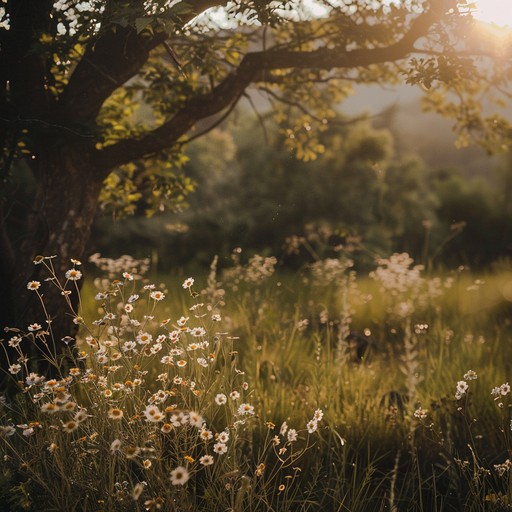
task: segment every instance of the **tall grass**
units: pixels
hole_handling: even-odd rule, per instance
[[[52,339],[51,328],[33,325],[27,330],[13,331],[5,342],[14,348],[29,340],[49,355],[53,343],[60,343],[66,358],[49,357],[60,377],[51,380],[32,372],[30,360],[11,361],[11,371],[21,393],[2,402],[2,496],[5,510],[227,510],[240,511],[331,510],[342,511],[405,510],[507,510],[511,507],[510,466],[511,430],[509,305],[507,291],[512,275],[504,273],[476,277],[461,269],[442,277],[430,277],[405,254],[379,260],[370,276],[358,276],[347,258],[323,260],[293,277],[276,271],[276,259],[255,257],[244,266],[236,256],[232,269],[218,274],[215,260],[208,276],[156,285],[145,274],[147,261],[94,259],[106,275],[85,285],[80,310],[71,312],[80,326],[78,345]],[[40,259],[70,307],[69,293],[80,293],[76,283],[82,276],[76,261],[61,281],[54,273],[51,258]],[[46,283],[29,283],[27,293],[40,293]]]

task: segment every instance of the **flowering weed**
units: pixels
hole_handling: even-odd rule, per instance
[[[81,293],[76,283],[83,276],[75,260],[62,283],[54,272],[51,259],[42,257],[37,263],[45,266],[49,274],[48,283],[29,282],[27,293],[37,293],[44,309],[44,285],[59,286],[74,322],[80,327],[76,345],[70,338],[54,339],[49,312],[46,329],[32,323],[26,330],[12,329],[8,345],[16,350],[17,356],[8,369],[18,383],[21,392],[12,403],[4,399],[1,405],[2,423],[0,431],[5,467],[24,490],[24,495],[38,497],[31,505],[35,509],[46,510],[217,510],[228,509],[259,510],[268,502],[285,511],[291,487],[298,486],[300,458],[309,448],[322,419],[320,409],[302,428],[278,435],[272,422],[261,426],[267,433],[262,443],[253,448],[255,428],[260,421],[251,390],[237,358],[237,339],[222,330],[222,322],[215,305],[201,302],[202,295],[193,291],[194,279],[188,278],[173,290],[161,289],[136,274],[137,261],[125,258],[117,264],[101,259],[110,276],[96,280],[97,318],[87,320],[72,307],[71,294]],[[164,318],[162,305],[167,296],[177,294],[181,287],[191,302],[188,310],[178,318]],[[24,352],[22,341],[33,344],[55,369],[56,378],[49,378],[34,371],[31,360]]]

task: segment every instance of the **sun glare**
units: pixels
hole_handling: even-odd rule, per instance
[[[507,27],[512,28],[512,0],[474,0],[474,9],[473,14],[474,18],[484,22],[496,25],[500,27]]]

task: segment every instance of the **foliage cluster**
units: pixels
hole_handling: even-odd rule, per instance
[[[185,171],[197,184],[197,190],[189,198],[190,210],[172,215],[162,215],[148,221],[139,216],[112,224],[100,218],[95,234],[96,249],[112,254],[121,249],[135,251],[141,256],[149,254],[149,246],[158,257],[158,268],[163,271],[193,262],[206,267],[212,253],[219,254],[222,262],[228,259],[232,249],[238,245],[251,252],[279,255],[282,263],[296,267],[322,256],[334,256],[339,249],[350,250],[359,268],[370,268],[375,256],[405,251],[426,265],[451,267],[461,262],[476,269],[487,267],[498,260],[510,257],[512,214],[510,206],[510,159],[503,158],[491,181],[490,169],[481,169],[481,176],[469,179],[460,170],[453,168],[430,168],[416,156],[405,157],[396,151],[397,139],[392,130],[372,127],[368,121],[350,121],[339,116],[318,138],[324,148],[323,153],[310,162],[301,161],[286,147],[286,137],[279,135],[269,119],[262,127],[258,121],[245,119],[222,130],[216,130],[191,145]]]

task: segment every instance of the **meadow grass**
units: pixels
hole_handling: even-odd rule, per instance
[[[34,373],[28,360],[12,361],[11,372],[19,382],[20,394],[2,401],[2,501],[6,510],[105,510],[360,511],[507,510],[511,509],[510,454],[512,431],[510,389],[511,334],[510,309],[512,274],[503,270],[478,277],[461,268],[440,277],[428,275],[405,254],[379,260],[371,275],[357,275],[347,258],[323,260],[295,274],[276,271],[275,258],[253,257],[245,266],[236,259],[233,268],[218,274],[214,260],[210,274],[191,280],[146,275],[147,261],[95,259],[104,275],[84,283],[81,310],[73,313],[80,328],[77,348],[60,341],[65,357],[53,359],[59,376],[53,380]],[[30,329],[12,332],[4,343],[21,348],[21,340],[51,347],[51,331],[34,324]],[[59,284],[65,292],[78,293],[75,281],[83,276],[75,262]],[[40,294],[41,283],[29,283],[27,292]],[[43,263],[56,283],[50,258]]]

